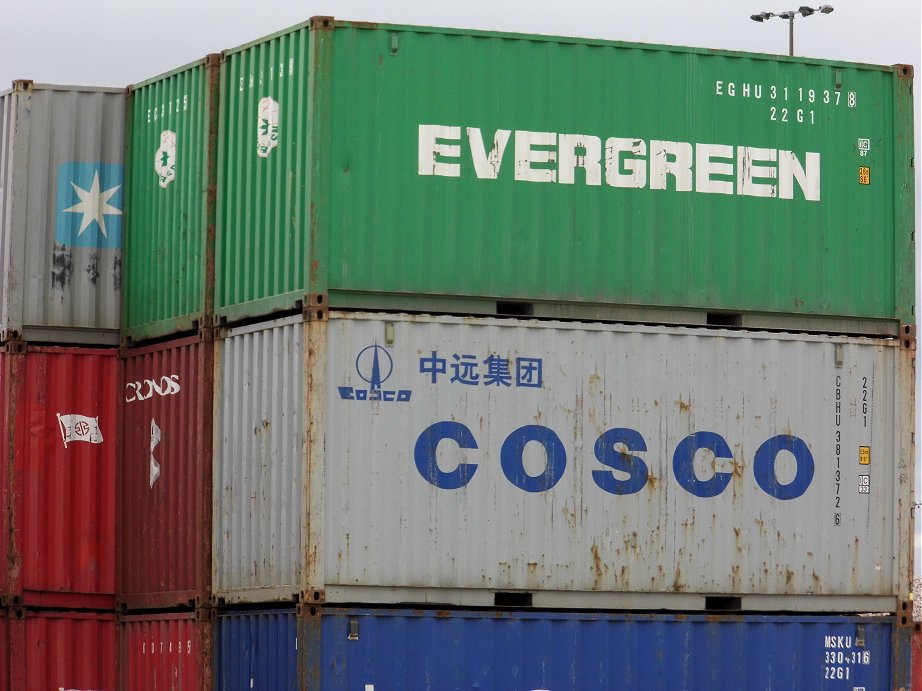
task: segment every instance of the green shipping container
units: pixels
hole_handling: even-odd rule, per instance
[[[222,54],[214,313],[227,323],[292,308],[365,307],[716,323],[895,334],[914,322],[912,69],[674,47],[343,22],[318,17],[303,25]]]
[[[125,250],[126,280],[122,326],[122,339],[129,344],[206,327],[213,311],[215,190],[216,184],[217,99],[220,56],[216,54],[128,89],[127,201]]]

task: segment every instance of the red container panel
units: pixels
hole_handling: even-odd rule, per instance
[[[116,691],[117,628],[115,614],[99,614],[60,612],[38,612],[16,609],[10,621],[10,688],[19,691],[50,691],[69,690]]]
[[[212,623],[199,611],[199,618],[193,613],[163,615],[123,616],[119,624],[120,659],[119,664],[120,688],[124,691],[206,691],[211,688]]]
[[[10,566],[8,589],[12,603],[43,607],[102,608],[113,607],[115,591],[115,490],[117,361],[115,349],[84,349],[47,347],[9,348],[4,355],[5,387],[10,434],[8,487],[10,507]]]
[[[9,687],[9,658],[10,650],[9,627],[9,612],[5,609],[0,610],[0,691],[8,691]]]
[[[206,604],[210,596],[212,510],[211,497],[213,342],[195,337],[149,347],[129,350],[120,362],[122,384],[120,400],[121,414],[119,505],[119,582],[117,598],[120,606],[130,610]]]

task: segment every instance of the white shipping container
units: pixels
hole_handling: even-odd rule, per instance
[[[86,344],[117,344],[120,320],[124,131],[124,90],[118,89],[47,85],[17,80],[11,90],[0,93],[0,267],[2,271],[2,301],[0,305],[0,336],[3,340],[19,338],[32,341]]]
[[[535,606],[697,608],[713,596],[739,597],[742,608],[826,611],[897,611],[909,591],[911,524],[909,513],[913,454],[913,351],[899,340],[508,320],[334,313],[328,321],[301,322],[299,317],[228,331],[218,347],[214,546],[215,594],[226,601],[263,601],[297,597],[338,601],[494,604],[508,591],[529,593]]]

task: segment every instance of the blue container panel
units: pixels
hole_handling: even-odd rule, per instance
[[[733,617],[502,613],[393,612],[325,609],[322,622],[320,648],[320,677],[324,691],[376,691],[489,689],[507,691],[582,691],[622,689],[688,689],[711,691],[718,689],[777,689],[813,691],[820,689],[891,689],[896,680],[891,673],[891,647],[892,619],[873,620],[850,617]],[[858,645],[859,627],[863,627],[865,645]]]
[[[298,687],[297,660],[297,622],[294,609],[286,610],[224,614],[217,618],[216,645],[217,661],[215,673],[215,691],[296,691]]]

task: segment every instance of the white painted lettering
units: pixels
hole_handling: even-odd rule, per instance
[[[440,158],[451,158],[460,159],[461,152],[460,144],[439,143],[439,140],[446,140],[461,141],[461,127],[420,124],[419,129],[419,148],[418,171],[420,175],[434,175],[452,177],[460,177],[460,163],[443,162]]]
[[[684,142],[678,142],[650,140],[650,189],[668,190],[667,181],[667,176],[672,175],[675,181],[675,191],[692,191],[692,167],[693,149],[691,144]]]
[[[815,152],[805,152],[806,167],[802,166],[794,153],[786,150],[779,150],[778,155],[778,174],[779,196],[783,199],[794,199],[794,180],[796,180],[806,200],[811,201],[820,201],[820,154]]]
[[[556,169],[550,166],[556,163],[556,151],[550,147],[556,146],[557,138],[556,133],[521,131],[516,130],[515,135],[515,180],[531,182],[556,182]],[[533,147],[546,147],[538,149]]]
[[[467,132],[475,172],[478,178],[485,179],[494,179],[498,178],[503,155],[512,131],[500,129],[496,131],[489,154],[486,153],[480,129],[468,127]]]
[[[582,168],[585,172],[585,181],[587,185],[596,186],[601,185],[601,140],[596,136],[573,134],[560,134],[559,139],[559,166],[558,181],[563,184],[575,184],[575,168]]]
[[[480,128],[443,125],[418,125],[418,174],[428,176],[461,177],[463,169],[470,175],[467,164],[462,165],[462,128],[468,143],[473,174],[480,180],[498,180],[503,170],[502,163],[511,137],[515,137],[513,171],[503,176],[517,181],[602,186],[603,172],[605,184],[610,187],[747,196],[791,200],[802,195],[803,200],[818,202],[821,196],[821,155],[817,152],[804,152],[714,143],[694,143],[609,136],[604,142],[597,135],[495,129],[489,149]],[[127,401],[144,400],[160,390],[148,382],[127,384]],[[741,93],[761,98],[761,87],[743,84]],[[716,82],[721,88],[737,88],[731,83]]]
[[[696,144],[695,149],[695,171],[696,179],[695,190],[702,193],[733,194],[734,190],[733,182],[729,180],[715,180],[711,176],[733,176],[734,172],[733,163],[734,151],[732,145]],[[728,159],[723,161],[713,159]]]
[[[610,137],[605,142],[606,160],[606,183],[612,187],[635,188],[642,188],[646,186],[647,163],[645,159],[647,152],[646,142],[639,139]],[[625,156],[622,160],[621,154],[631,154],[633,158]]]
[[[753,147],[738,147],[737,152],[737,194],[746,196],[763,197],[775,197],[777,193],[776,185],[772,183],[758,182],[756,180],[777,179],[777,167],[761,165],[761,163],[776,162],[777,158],[777,150]]]

